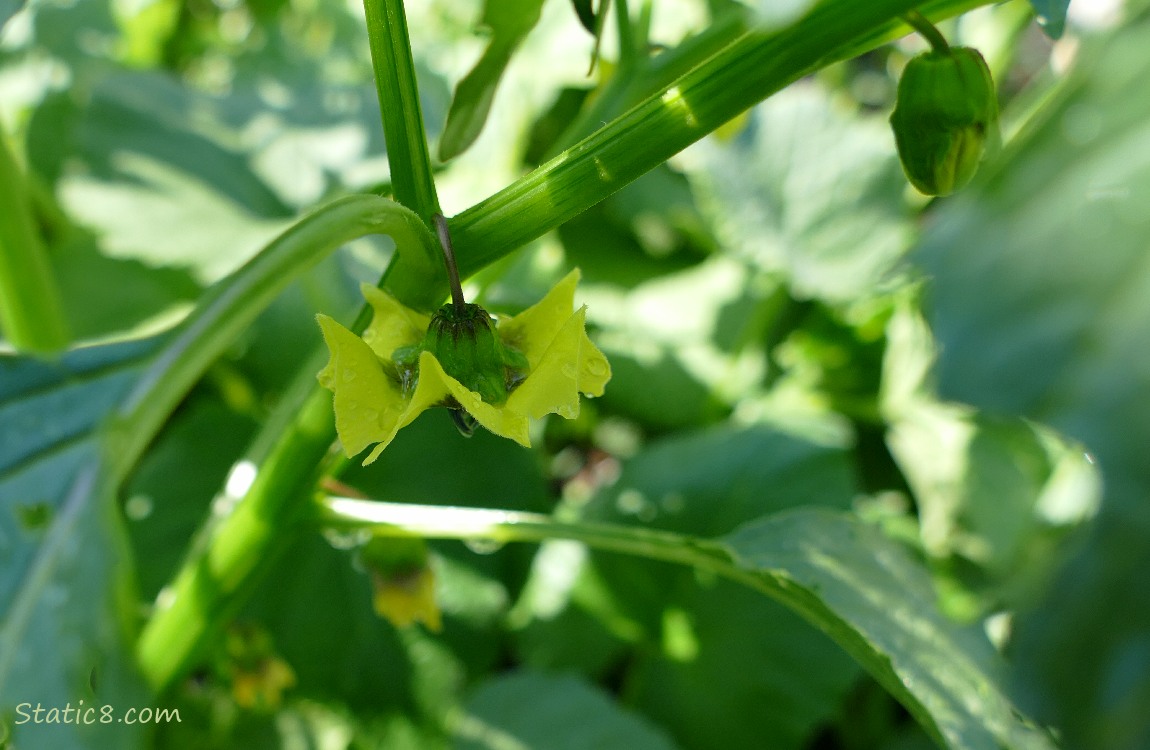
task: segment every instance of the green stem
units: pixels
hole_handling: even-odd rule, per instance
[[[670,532],[646,528],[586,522],[564,522],[542,514],[491,509],[392,503],[332,497],[320,501],[320,521],[326,526],[345,529],[370,529],[373,534],[381,536],[489,541],[501,544],[512,542],[536,543],[554,539],[577,540],[594,548],[676,563],[719,572],[737,578],[741,576],[727,551],[719,544]]]
[[[348,241],[373,233],[391,234],[403,257],[423,258],[410,262],[441,266],[430,232],[417,216],[390,200],[376,196],[349,196],[326,205],[296,223],[227,280],[211,288],[148,365],[120,407],[113,428],[115,476],[125,476],[179,402],[209,366],[286,286],[321,258]]]
[[[404,9],[402,0],[364,0],[369,41],[386,142],[395,200],[415,211],[429,227],[432,216],[440,211],[428,148]]]
[[[950,51],[950,46],[941,32],[924,16],[916,10],[910,10],[903,17],[905,21],[929,42],[934,52],[940,55],[948,55]]]
[[[31,199],[25,179],[10,150],[4,133],[0,131],[0,326],[8,340],[16,349],[40,353],[54,353],[66,347],[70,338],[63,307],[44,245],[34,219]]]
[[[615,10],[619,49],[619,69],[615,76],[622,76],[626,74],[642,59],[643,53],[638,46],[627,0],[615,0]]]
[[[334,434],[330,394],[315,388],[315,374],[327,352],[321,349],[305,366],[268,426],[261,435],[276,435],[276,441],[262,451],[258,444],[249,458],[236,466],[256,474],[252,485],[230,513],[208,528],[170,585],[165,588],[137,643],[137,662],[151,688],[160,693],[191,668],[228,618],[240,607],[258,578],[292,541],[313,489],[324,470],[324,457]]]
[[[837,0],[820,4],[800,22],[772,34],[749,32],[609,124],[505,189],[450,220],[461,276],[467,277],[516,248],[571,219],[661,163],[748,108],[800,78],[838,58],[846,49],[857,52],[859,38],[874,37],[880,42],[882,33],[897,26],[897,18],[922,2],[915,0],[878,0],[868,3]]]
[[[315,484],[315,467],[333,441],[329,397],[313,385],[314,362],[302,374],[300,391],[285,396],[281,408],[286,426],[268,425],[260,436],[272,444],[267,460],[252,462],[259,468],[255,483],[229,514],[219,521],[216,532],[182,570],[165,599],[169,606],[159,607],[146,627],[140,644],[141,666],[153,686],[162,690],[187,670],[228,612],[241,600],[245,586],[258,572],[259,562],[282,544],[282,536],[268,530],[294,526]],[[515,185],[461,215],[452,223],[452,239],[459,250],[459,227],[466,227],[467,249],[459,253],[461,267],[471,273],[570,217],[579,205],[590,206],[638,174],[659,164],[655,157],[686,137],[695,138],[719,116],[714,105],[701,112],[708,117],[684,131],[683,107],[691,109],[693,100],[680,105],[674,97],[664,105],[658,96],[659,107],[679,113],[671,145],[649,146],[662,140],[664,119],[625,117],[593,136]],[[774,50],[781,60],[772,64],[770,79],[779,87],[834,57],[832,41],[841,45],[844,38],[855,53],[880,43],[899,26],[897,18],[913,4],[910,0],[882,0],[880,13],[853,0],[836,0],[822,4],[832,17],[851,15],[851,9],[865,6],[868,25],[855,18],[828,24],[831,28],[826,34],[803,27],[811,38],[782,34],[756,40],[758,58]],[[429,252],[423,260],[406,261],[401,252],[396,268],[415,261],[437,269],[441,285],[427,283],[431,271],[387,276],[388,289],[408,292],[404,302],[416,307],[412,300],[421,299],[434,306],[447,295],[447,275],[437,252]],[[587,166],[595,164],[596,148],[611,165],[628,162],[610,142],[614,136],[642,145],[643,156],[611,180],[583,178]],[[699,96],[698,78],[721,73],[722,53],[690,74],[692,96]],[[937,0],[949,9],[984,4],[990,0]],[[736,97],[739,101],[758,100],[771,91],[754,90]],[[727,75],[726,83],[736,89],[745,84]],[[581,165],[579,169],[561,168],[568,161]],[[333,229],[338,245],[343,229]],[[669,550],[671,546],[650,542],[656,548]],[[575,198],[564,195],[578,190],[583,192]],[[147,420],[154,425],[158,410]],[[217,544],[226,551],[211,552]],[[321,423],[320,409],[328,411]],[[392,287],[395,277],[403,282]]]

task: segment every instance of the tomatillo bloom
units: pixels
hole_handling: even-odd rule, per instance
[[[585,307],[574,310],[574,294],[580,272],[569,272],[540,302],[516,316],[496,324],[481,306],[464,303],[456,285],[453,301],[430,316],[411,310],[382,290],[364,285],[362,291],[375,316],[361,338],[327,316],[317,317],[332,358],[318,375],[319,383],[333,392],[336,429],[345,452],[352,457],[373,443],[377,445],[362,463],[371,464],[401,429],[430,407],[443,406],[461,410],[491,432],[529,447],[528,419],[555,413],[570,419],[579,416],[580,394],[600,396],[610,376],[610,364],[585,333]]]

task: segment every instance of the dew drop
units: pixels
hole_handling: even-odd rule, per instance
[[[603,360],[596,358],[588,360],[585,364],[585,368],[588,374],[595,376],[600,376],[606,373],[607,369],[606,363]]]
[[[468,539],[463,541],[466,547],[476,554],[487,555],[495,553],[504,546],[502,542],[488,539]]]
[[[570,363],[566,363],[561,368],[563,375],[573,380],[576,376],[577,372],[574,364]]]
[[[355,371],[350,369],[343,370],[342,377],[343,381],[347,383],[354,381],[358,375]]]
[[[369,328],[362,333],[362,338],[366,343],[370,343],[377,339],[378,334],[374,328]]]
[[[348,531],[332,529],[327,529],[322,532],[324,537],[333,548],[344,550],[351,550],[363,545],[370,537],[370,532],[363,530],[356,530]]]

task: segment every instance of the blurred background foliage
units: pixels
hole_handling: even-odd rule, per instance
[[[536,424],[538,450],[528,452],[484,433],[462,441],[444,413],[426,413],[368,469],[351,468],[341,481],[371,499],[527,510],[719,537],[758,517],[806,505],[853,511],[907,545],[932,573],[942,609],[1017,657],[1016,692],[1076,748],[1146,748],[1150,605],[1135,573],[1145,561],[1146,316],[1144,219],[1146,134],[1137,74],[1150,64],[1147,24],[1134,24],[1107,58],[1093,40],[1119,19],[1085,3],[1056,44],[1037,31],[1028,3],[1012,0],[945,24],[951,39],[981,48],[999,78],[1008,136],[1025,134],[967,199],[929,204],[905,185],[887,124],[899,68],[924,45],[911,38],[805,78],[591,210],[470,279],[468,291],[491,309],[512,314],[533,302],[572,265],[582,268],[589,323],[615,374],[604,397],[586,404],[579,420]],[[443,631],[393,627],[371,610],[371,582],[338,535],[303,537],[269,574],[207,663],[171,697],[184,721],[150,728],[154,748],[639,748],[817,750],[910,750],[931,744],[907,714],[819,631],[761,595],[695,571],[589,551],[573,541],[498,549],[447,541],[430,545]],[[9,18],[0,37],[0,125],[25,161],[72,332],[85,341],[138,337],[176,321],[208,285],[235,269],[303,210],[346,192],[387,192],[387,162],[360,7],[340,0],[36,0]],[[679,45],[692,44],[739,9],[724,0],[632,3],[649,24],[643,59],[621,59],[615,26],[606,23],[598,64],[587,74],[595,41],[566,1],[513,3],[539,8],[539,22],[523,29],[471,0],[407,4],[426,124],[444,158],[437,180],[445,214],[460,212],[571,142],[585,113]],[[234,463],[319,339],[314,313],[346,314],[358,306],[358,282],[375,280],[393,250],[385,238],[347,245],[277,301],[185,400],[139,468],[123,498],[142,602],[151,602],[175,571]],[[1081,441],[1103,460],[1108,497],[1096,526],[1103,480]],[[1098,190],[1088,208],[1080,204],[1083,181]],[[1113,225],[1083,212],[1114,209]],[[1078,677],[1095,652],[1107,657]]]

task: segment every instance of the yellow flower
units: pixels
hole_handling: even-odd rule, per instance
[[[235,625],[226,634],[223,672],[231,681],[232,694],[237,704],[243,708],[269,711],[279,707],[284,692],[296,684],[296,676],[290,665],[276,654],[270,636],[263,629],[250,625]]]
[[[427,566],[402,571],[394,571],[389,574],[374,572],[372,576],[373,596],[373,608],[377,614],[387,619],[398,628],[407,627],[417,622],[423,622],[431,631],[441,631],[441,616],[435,600],[435,580],[433,571]]]
[[[461,373],[456,364],[446,363],[459,378],[449,375],[434,352],[428,350],[428,328],[433,318],[407,308],[385,292],[365,285],[362,291],[375,316],[361,338],[325,315],[316,316],[332,358],[318,375],[319,383],[333,392],[336,428],[346,455],[354,456],[372,444],[377,445],[362,463],[371,464],[399,431],[429,407],[441,405],[462,409],[491,432],[529,447],[528,420],[555,412],[568,419],[579,416],[579,395],[600,396],[611,373],[606,357],[591,343],[584,330],[585,307],[574,311],[574,294],[580,273],[574,269],[537,304],[496,326],[496,335],[507,366],[500,373],[479,372],[479,381],[492,376],[505,381],[509,394],[499,403],[491,403],[459,380],[475,381],[474,373]],[[491,358],[473,357],[471,361],[489,362]]]
[[[408,627],[417,622],[423,622],[431,631],[438,631],[442,628],[441,615],[436,602],[435,576],[429,564],[427,543],[421,538],[387,538],[375,537],[366,542],[358,551],[359,562],[370,574],[373,592],[373,606],[377,614],[387,619],[398,628]]]

